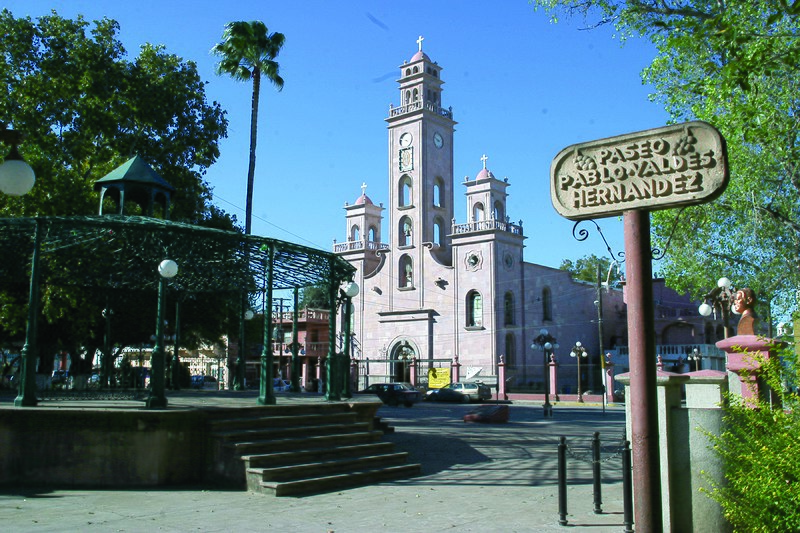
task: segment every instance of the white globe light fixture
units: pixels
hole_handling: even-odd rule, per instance
[[[251,310],[249,309],[245,311],[244,315],[244,319],[250,321],[248,320],[252,320],[254,317],[254,312]]]
[[[717,283],[718,287],[726,289],[731,289],[730,288],[732,284],[731,280],[725,277],[719,279]]]
[[[344,286],[342,290],[346,297],[352,298],[359,294],[360,288],[355,282],[351,281]]]
[[[711,314],[713,309],[712,306],[705,302],[699,306],[698,311],[701,315],[706,317],[710,315]]]
[[[16,145],[13,145],[10,153],[6,156],[5,160],[0,166],[0,191],[8,195],[15,196],[20,196],[28,193],[33,187],[35,183],[35,174],[32,168],[22,158],[17,149]]]
[[[178,272],[178,265],[175,261],[170,259],[167,259],[162,261],[159,265],[158,270],[159,274],[164,278],[169,279],[173,278]]]

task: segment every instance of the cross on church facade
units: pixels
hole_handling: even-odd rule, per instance
[[[482,163],[483,165],[483,167],[484,171],[487,167],[487,165],[486,163],[488,159],[488,158],[484,153],[481,158]]]
[[[423,36],[420,35],[416,41],[418,45],[418,49],[421,53],[422,49],[422,43],[424,40]]]
[[[366,187],[367,189],[367,184],[364,182],[363,181],[361,186],[362,194],[363,195],[365,195]]]

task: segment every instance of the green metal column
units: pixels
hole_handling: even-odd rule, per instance
[[[343,347],[341,356],[341,379],[343,395],[346,398],[352,398],[352,382],[350,372],[351,368],[351,342],[352,344],[351,334],[352,299],[346,296],[343,303]]]
[[[245,314],[247,310],[247,294],[246,292],[241,295],[240,310],[239,348],[235,369],[234,382],[233,390],[240,391],[245,390],[245,352],[246,348],[245,337]]]
[[[165,394],[165,361],[164,338],[164,326],[166,299],[166,290],[167,280],[159,275],[157,312],[156,339],[151,358],[150,381],[151,389],[150,395],[146,403],[148,408],[165,408],[167,405],[167,400]]]
[[[266,273],[266,284],[265,301],[263,317],[264,322],[263,345],[261,356],[260,381],[260,388],[258,404],[263,405],[272,405],[276,404],[276,400],[273,388],[273,375],[274,377],[272,340],[273,328],[271,315],[273,295],[274,248],[270,243],[267,250],[268,255]]]
[[[327,357],[326,374],[326,391],[325,398],[329,401],[341,401],[340,384],[338,377],[338,358],[336,355],[336,317],[337,311],[338,281],[331,276],[328,287],[330,312],[329,319],[329,344]],[[330,258],[330,272],[334,273],[334,258]]]
[[[299,346],[298,339],[298,325],[299,311],[298,307],[299,301],[299,288],[295,287],[293,293],[293,312],[292,335],[291,385],[291,392],[300,392],[300,381],[299,383],[300,373]]]
[[[181,308],[180,299],[176,299],[175,318],[174,335],[175,335],[173,351],[170,368],[171,369],[170,378],[172,390],[180,390],[180,363],[179,356],[180,334],[180,310]]]
[[[21,377],[17,396],[14,402],[15,406],[20,407],[36,406],[38,402],[36,395],[36,364],[38,356],[37,340],[38,332],[39,299],[39,279],[40,269],[39,260],[41,240],[41,222],[37,217],[35,226],[33,250],[31,260],[31,271],[28,310],[28,318],[25,343],[21,351]]]

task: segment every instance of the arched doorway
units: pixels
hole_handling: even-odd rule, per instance
[[[392,367],[391,371],[392,375],[392,381],[397,382],[411,382],[411,374],[410,369],[411,363],[417,356],[415,348],[407,340],[403,340],[394,345],[391,352],[390,363]]]

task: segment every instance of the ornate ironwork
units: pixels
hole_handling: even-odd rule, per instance
[[[669,248],[671,241],[679,222],[680,218],[685,210],[689,206],[685,206],[680,208],[677,213],[668,237],[664,247],[663,251],[658,248],[653,248],[651,251],[651,256],[653,260],[660,260],[664,258]]]
[[[584,222],[590,222],[594,224],[604,243],[612,261],[616,263],[620,263],[625,261],[625,252],[619,252],[615,254],[605,237],[601,228],[594,219],[586,219],[584,220],[579,220],[574,224],[572,232],[574,239],[580,242],[587,240],[589,236],[589,231],[584,228],[578,229],[579,225]]]

